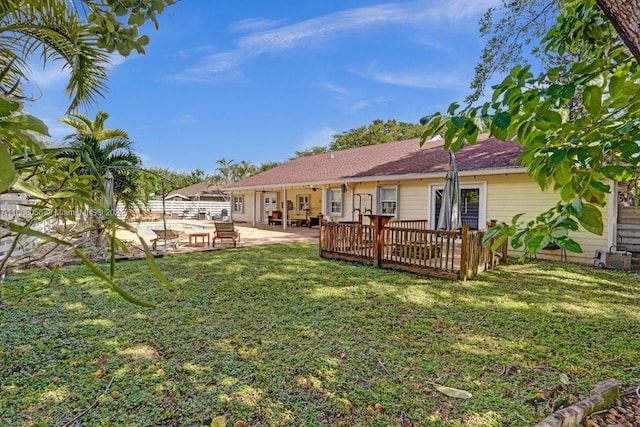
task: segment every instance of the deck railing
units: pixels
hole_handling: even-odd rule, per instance
[[[461,232],[453,231],[432,230],[405,227],[388,220],[372,220],[371,226],[355,223],[338,223],[326,222],[321,225],[320,234],[320,256],[324,258],[339,259],[410,272],[433,277],[457,280],[466,280],[476,276],[487,269],[494,268],[498,260],[489,246],[483,248],[482,241],[485,231],[470,231],[468,226],[463,226]]]
[[[472,278],[486,270],[492,269],[497,266],[500,255],[496,254],[491,248],[491,243],[484,247],[482,243],[486,230],[473,231],[463,228],[462,233],[462,240],[467,242],[466,246],[462,245],[465,252],[461,255],[465,258],[461,266],[464,270],[461,269],[460,274],[461,279]],[[506,248],[503,245],[503,250]],[[464,235],[466,231],[466,237]]]
[[[396,227],[409,228],[423,230],[428,230],[428,220],[404,220],[392,219],[387,225],[391,227]]]

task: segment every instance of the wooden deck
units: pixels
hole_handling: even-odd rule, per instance
[[[498,258],[490,248],[481,246],[485,231],[471,231],[465,225],[460,232],[454,231],[429,230],[424,227],[426,220],[419,223],[383,222],[372,221],[371,226],[357,223],[323,223],[320,232],[320,256],[324,258],[337,259],[373,265],[379,267],[405,271],[432,277],[455,280],[465,280],[476,276],[485,270],[496,266]]]

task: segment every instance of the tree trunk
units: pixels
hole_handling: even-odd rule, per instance
[[[640,0],[597,0],[597,2],[609,20],[611,21],[621,38],[630,50],[638,62],[640,62]]]

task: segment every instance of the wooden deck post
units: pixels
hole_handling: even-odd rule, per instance
[[[324,238],[324,233],[326,233],[326,228],[323,222],[323,216],[321,212],[318,216],[319,228],[319,254],[321,258],[322,256],[323,250],[325,250],[326,240],[325,236]]]
[[[382,254],[384,243],[384,237],[383,233],[385,225],[394,217],[391,215],[368,215],[372,224],[374,227],[374,239],[375,241],[373,249],[373,265],[376,267],[380,267],[381,264]]]
[[[492,238],[489,244],[489,254],[490,258],[489,263],[489,268],[493,269],[496,267],[497,263],[495,252],[493,249],[493,244],[495,243],[496,237],[495,237],[493,238]],[[489,222],[491,227],[495,227],[497,224],[497,220],[493,219]]]
[[[461,245],[460,268],[460,280],[466,281],[467,277],[468,265],[468,258],[470,241],[469,240],[469,226],[465,224],[462,226],[461,237]]]

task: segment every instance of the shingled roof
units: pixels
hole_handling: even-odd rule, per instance
[[[227,188],[231,189],[265,187],[302,184],[309,185],[336,182],[359,181],[392,176],[396,178],[442,174],[448,170],[448,152],[444,150],[442,140],[427,141],[421,148],[418,138],[407,140],[326,153],[294,159],[269,170],[231,184]],[[492,137],[482,136],[475,145],[467,145],[455,154],[458,171],[476,171],[509,168],[520,168],[517,159],[523,148],[511,142],[502,142]]]
[[[200,196],[222,196],[222,193],[217,189],[216,185],[209,183],[211,182],[204,181],[192,185],[171,191],[166,197],[169,198],[175,196],[191,197]]]

